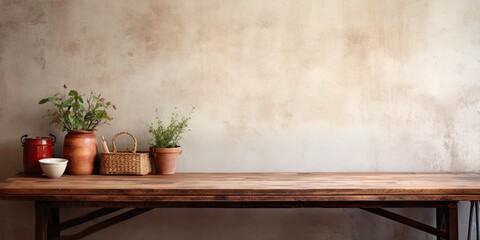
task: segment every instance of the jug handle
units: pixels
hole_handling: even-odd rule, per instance
[[[51,134],[49,134],[49,135],[52,140],[53,145],[56,141],[56,139],[55,135]]]
[[[25,142],[24,138],[28,137],[28,134],[26,134],[22,136],[21,139],[20,139],[22,144],[26,143]]]

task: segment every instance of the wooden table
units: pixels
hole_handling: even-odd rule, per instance
[[[61,179],[51,179],[35,176],[16,175],[0,183],[0,199],[9,200],[35,200],[36,239],[77,239],[155,208],[172,207],[241,208],[280,208],[303,207],[359,208],[404,224],[434,235],[441,239],[458,240],[458,218],[457,205],[458,201],[480,200],[480,175],[476,173],[180,173],[175,175],[121,176],[91,175],[81,176],[64,175]],[[433,227],[383,209],[382,208],[399,208],[422,207],[436,209],[437,225]],[[101,207],[100,209],[76,218],[61,222],[59,218],[59,207]],[[74,235],[60,237],[62,230],[115,212],[119,215],[93,225]],[[135,208],[119,214],[121,208]]]

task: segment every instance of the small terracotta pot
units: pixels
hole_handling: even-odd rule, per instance
[[[65,136],[63,152],[64,158],[69,160],[68,161],[66,172],[67,174],[80,175],[84,175],[93,174],[94,168],[95,158],[97,154],[97,147],[98,145],[96,135],[91,131],[69,130],[66,136]]]
[[[158,175],[174,174],[176,169],[176,163],[179,155],[181,154],[182,150],[180,146],[173,148],[154,148],[151,150],[152,152],[155,168]]]

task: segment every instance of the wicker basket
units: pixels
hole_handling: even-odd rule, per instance
[[[113,137],[112,142],[113,148],[113,152],[109,153],[102,153],[100,160],[100,174],[123,175],[145,175],[150,173],[152,169],[150,161],[148,152],[137,152],[137,139],[131,134],[127,132],[120,132]],[[123,134],[129,135],[133,139],[134,143],[133,151],[117,151],[115,141],[118,136]]]

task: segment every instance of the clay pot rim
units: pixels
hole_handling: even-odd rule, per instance
[[[182,150],[181,146],[176,146],[178,147],[168,148],[152,148],[154,152],[181,152]]]
[[[68,133],[79,134],[90,134],[94,133],[94,130],[67,130]]]

